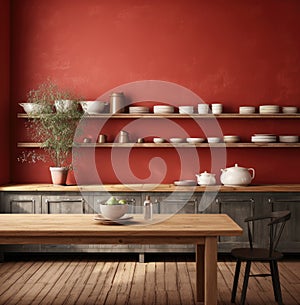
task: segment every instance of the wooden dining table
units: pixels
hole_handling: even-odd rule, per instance
[[[196,248],[196,300],[207,305],[217,305],[217,240],[219,236],[237,236],[242,234],[242,230],[227,214],[186,214],[164,215],[154,215],[152,221],[144,221],[142,215],[135,215],[117,223],[101,221],[101,218],[95,221],[95,215],[90,214],[0,214],[0,244],[122,244],[194,244]]]

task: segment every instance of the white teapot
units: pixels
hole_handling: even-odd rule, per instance
[[[222,175],[221,173],[220,179],[222,184],[229,186],[242,186],[250,184],[252,180],[255,176],[255,171],[253,168],[249,168],[239,167],[236,163],[235,166],[224,169],[221,169]],[[249,171],[252,171],[252,175],[251,175]]]
[[[212,185],[216,184],[216,181],[215,174],[212,174],[205,171],[205,172],[198,174],[196,174],[197,179],[197,183],[200,185]]]

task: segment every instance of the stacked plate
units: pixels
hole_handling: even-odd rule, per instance
[[[129,107],[129,113],[149,113],[149,109],[148,107],[140,106],[131,106],[133,107]]]
[[[279,136],[279,141],[283,143],[297,143],[299,140],[299,136],[291,135],[281,135],[283,136]]]
[[[186,141],[185,138],[170,138],[170,142],[173,143],[184,143]]]
[[[223,139],[225,143],[235,143],[240,141],[240,137],[236,135],[224,135]]]
[[[239,113],[242,114],[251,114],[255,113],[255,107],[253,106],[240,106],[239,109]]]
[[[251,137],[251,141],[255,143],[267,143],[276,142],[277,138],[277,136],[273,134],[255,134]]]
[[[174,108],[173,106],[161,105],[155,105],[157,106],[153,106],[153,112],[157,114],[172,113],[174,113]]]
[[[262,114],[269,114],[278,113],[279,111],[279,106],[277,105],[262,105],[260,106],[259,107],[259,113]]]

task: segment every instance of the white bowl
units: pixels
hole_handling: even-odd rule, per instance
[[[282,112],[285,113],[289,114],[289,113],[293,114],[291,113],[296,113],[298,112],[298,108],[293,106],[286,106],[282,107]]]
[[[72,100],[55,100],[54,105],[57,112],[61,112],[61,113],[69,111],[77,107],[77,102],[76,102]]]
[[[120,218],[125,215],[128,211],[128,204],[115,204],[111,205],[105,204],[100,204],[100,211],[102,215],[106,218],[111,220],[115,220]]]
[[[179,106],[179,113],[182,114],[193,114],[194,112],[194,107],[192,106]]]
[[[165,139],[161,138],[153,138],[153,142],[156,143],[164,143],[165,141]]]
[[[170,142],[173,143],[181,143],[185,142],[185,139],[183,138],[170,138]]]
[[[44,106],[42,105],[41,105],[34,103],[19,103],[20,106],[23,107],[24,111],[28,114],[30,114],[41,113]]]
[[[207,139],[208,143],[219,143],[223,140],[221,138],[217,137],[208,137]]]
[[[283,143],[297,143],[299,140],[299,136],[291,135],[281,135],[283,136],[279,136],[279,141]]]
[[[80,104],[82,108],[84,111],[85,112],[89,114],[95,114],[102,113],[104,110],[106,105],[108,105],[108,103],[101,101],[81,101]]]
[[[204,142],[204,138],[186,138],[186,141],[191,144],[201,143]]]

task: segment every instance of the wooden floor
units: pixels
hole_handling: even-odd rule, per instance
[[[118,304],[123,305],[127,304],[142,305],[154,304],[163,305],[185,305],[200,304],[195,302],[195,266],[192,256],[169,257],[156,257],[150,256],[145,263],[139,263],[136,256],[130,259],[120,256],[101,256],[97,255],[81,256],[75,255],[61,256],[57,255],[49,256],[25,256],[8,256],[4,263],[0,263],[0,305],[17,304],[21,305],[42,304],[102,304],[109,305]],[[296,258],[289,258],[280,262],[279,266],[284,304],[289,305],[300,304],[300,260]],[[228,257],[220,257],[218,264],[218,304],[229,305],[235,263]],[[247,296],[247,304],[259,305],[264,304],[275,305],[270,278],[250,278]],[[266,271],[266,265],[256,264],[252,271]],[[238,300],[241,294],[238,290]]]

